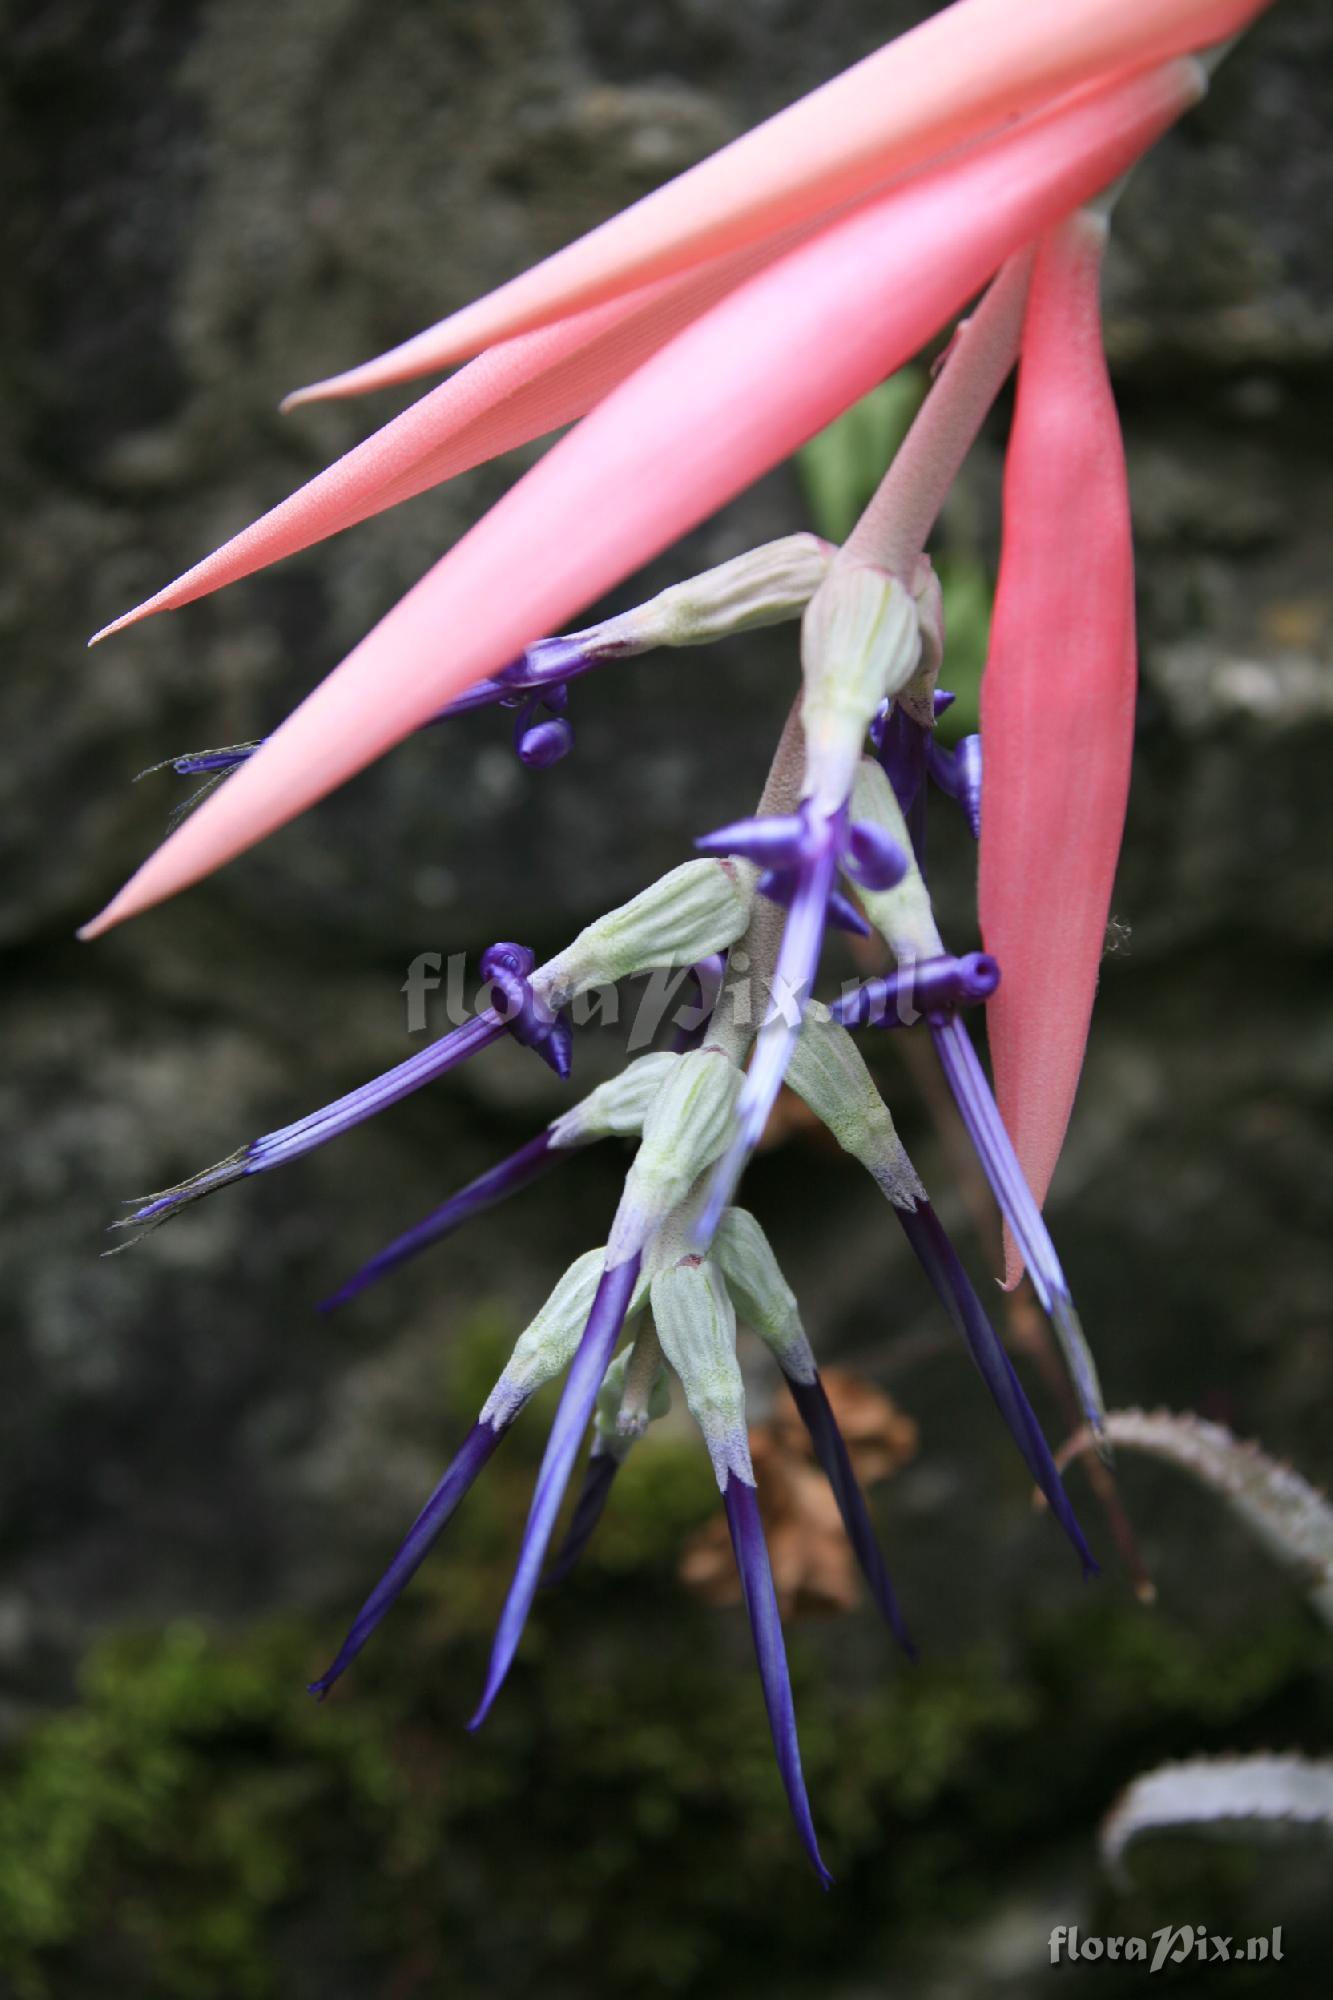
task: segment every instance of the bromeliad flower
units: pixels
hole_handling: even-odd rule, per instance
[[[1077,1078],[1123,797],[1132,646],[1127,515],[1096,325],[1096,254],[1105,226],[1082,213],[1203,91],[1196,50],[1245,26],[1262,0],[964,0],[525,275],[383,356],[291,398],[351,394],[469,360],[470,364],[195,568],[105,629],[192,601],[517,444],[575,425],[265,741],[171,761],[212,788],[85,934],[145,909],[220,866],[416,730],[497,705],[513,712],[515,751],[534,770],[570,749],[569,686],[595,667],[800,617],[801,684],[756,812],[701,839],[702,850],[541,964],[523,946],[495,945],[481,963],[492,992],[477,1014],[385,1074],[138,1207],[127,1221],[142,1232],[232,1181],[290,1163],[510,1034],[568,1077],[573,1050],[569,1003],[594,987],[653,968],[696,968],[709,999],[671,1049],[644,1054],[372,1258],[326,1302],[338,1306],[591,1142],[616,1134],[637,1147],[605,1245],[576,1259],[547,1299],[315,1690],[324,1694],[366,1644],[537,1387],[565,1375],[474,1725],[498,1697],[540,1586],[568,1576],[615,1496],[616,1472],[678,1383],[710,1454],[730,1534],[782,1779],[806,1851],[827,1882],[806,1793],[776,1599],[757,1506],[737,1342],[742,1325],[766,1342],[793,1396],[876,1604],[905,1651],[912,1641],[791,1291],[759,1224],[732,1196],[784,1078],[875,1181],[1086,1574],[1096,1568],[1019,1380],[843,1023],[900,1027],[922,1016],[1094,1427],[1102,1412],[1096,1372],[1039,1207]],[[948,326],[979,293],[878,491],[841,549],[798,534],[672,587],[635,611],[562,634],[596,599],[779,461]],[[925,551],[939,508],[1021,348],[1020,386],[1006,497],[1004,566],[978,740],[945,751],[933,740],[947,643],[940,589]],[[930,786],[957,800],[981,841],[983,952],[951,956],[935,923],[924,868]],[[824,1011],[812,997],[828,922],[878,930],[897,968]],[[1002,1119],[962,1015],[988,1002]],[[563,1541],[555,1531],[587,1432],[592,1448]]]

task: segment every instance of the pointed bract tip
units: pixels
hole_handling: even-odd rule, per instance
[[[362,371],[354,369],[299,386],[282,397],[278,405],[279,414],[286,415],[297,409],[312,403],[339,398],[356,392],[353,386],[354,378]]]
[[[141,891],[135,892],[143,871],[138,871],[111,899],[101,911],[77,930],[76,937],[83,942],[93,941],[129,918],[149,908],[161,898],[156,895],[144,896]]]

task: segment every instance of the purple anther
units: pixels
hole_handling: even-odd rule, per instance
[[[571,750],[573,743],[573,731],[568,721],[562,718],[549,718],[532,724],[520,723],[515,732],[515,749],[520,760],[528,769],[545,769],[562,760]]]
[[[973,1005],[987,998],[998,987],[1000,976],[999,962],[986,953],[972,953],[959,957],[945,956],[919,961],[893,974],[869,980],[831,1005],[832,1018],[847,1027],[868,1025],[891,1029],[911,1024],[925,1015],[933,1019],[945,1016],[961,1005]]]

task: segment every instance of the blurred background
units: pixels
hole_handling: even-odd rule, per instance
[[[1259,1747],[1329,1750],[1329,1645],[1303,1600],[1220,1509],[1173,1473],[1127,1459],[1120,1487],[1159,1596],[1139,1602],[1081,1473],[1070,1484],[1106,1574],[1085,1587],[867,1180],[794,1117],[780,1121],[746,1188],[796,1287],[817,1351],[894,1404],[875,1505],[923,1660],[910,1670],[836,1580],[805,1592],[788,1631],[809,1780],[837,1890],[819,1895],[786,1817],[743,1622],[709,1581],[710,1468],[684,1420],[661,1424],[627,1469],[579,1575],[540,1605],[492,1722],[465,1735],[545,1428],[534,1410],[333,1702],[303,1694],[472,1418],[507,1347],[573,1253],[603,1239],[625,1160],[603,1147],[327,1320],[313,1304],[372,1250],[530,1135],[564,1100],[551,1074],[510,1043],[306,1161],[220,1195],[109,1263],[104,1232],[125,1197],[167,1185],[408,1054],[402,983],[411,959],[519,937],[543,954],[688,854],[692,835],[751,809],[795,682],[791,630],[642,662],[575,690],[575,754],[544,774],[517,765],[506,718],[483,713],[414,741],[222,876],[89,949],[71,936],[160,837],[183,781],[135,774],[171,754],[263,735],[517,474],[521,453],[88,656],[83,639],[296,486],[408,398],[275,414],[284,391],[374,353],[512,274],[933,10],[898,0],[505,0],[9,0],[2,88],[7,280],[0,315],[6,540],[0,815],[5,1147],[0,1424],[0,1989],[21,1996],[582,1996],[609,1993],[968,1996],[1118,1985],[1114,1967],[1046,1968],[1054,1923],[1107,1935],[1195,1921],[1234,1934],[1285,1926],[1285,1965],[1217,1975],[1239,1991],[1325,1992],[1332,1930],[1318,1854],[1155,1842],[1117,1892],[1097,1869],[1095,1824],[1134,1773],[1164,1758]],[[1085,1083],[1049,1213],[1114,1405],[1195,1409],[1327,1480],[1330,1350],[1330,630],[1333,18],[1319,0],[1282,0],[1219,73],[1211,97],[1140,169],[1118,215],[1107,277],[1108,342],[1126,430],[1138,536],[1143,679],[1131,820]],[[964,654],[977,654],[997,545],[1002,409],[941,523]],[[813,519],[828,492],[785,467],[625,590],[617,605]],[[931,1065],[895,1036],[870,1052],[906,1138],[981,1282],[987,1264],[931,1104]],[[938,871],[955,947],[974,936],[968,836],[939,813]],[[1052,1436],[1066,1420],[1032,1357],[1020,1363]],[[608,1073],[615,1045],[582,1037],[578,1081]],[[754,1420],[782,1426],[767,1372],[754,1368]]]

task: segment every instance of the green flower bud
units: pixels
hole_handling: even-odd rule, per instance
[[[785,1376],[802,1383],[812,1383],[816,1375],[816,1361],[804,1332],[795,1295],[784,1277],[770,1243],[752,1213],[735,1207],[725,1210],[712,1243],[712,1253],[725,1280],[740,1319],[754,1329],[773,1352]]]
[[[806,1017],[785,1079],[835,1137],[844,1150],[866,1167],[891,1203],[910,1212],[927,1195],[897,1135],[892,1118],[848,1030],[811,1010]],[[860,889],[868,907],[871,895]]]
[[[607,1248],[608,1265],[615,1266],[637,1252],[688,1192],[700,1174],[720,1156],[732,1133],[734,1109],[742,1078],[739,1068],[721,1050],[706,1048],[682,1055],[652,1102],[644,1123],[641,1144],[629,1171]]]
[[[566,1367],[579,1345],[606,1262],[605,1250],[597,1247],[576,1259],[560,1278],[549,1297],[517,1341],[510,1358],[480,1412],[479,1420],[499,1429],[511,1422],[531,1396]],[[640,1310],[648,1287],[647,1280],[640,1281],[631,1300],[630,1315]]]
[[[741,632],[782,622],[799,616],[824,579],[834,552],[833,545],[809,533],[799,533],[770,542],[670,587],[644,603],[574,637],[597,657],[625,657],[658,647],[686,647],[708,643]]]
[[[801,715],[805,735],[806,791],[817,811],[828,813],[841,806],[850,791],[867,730],[880,702],[903,687],[916,671],[921,649],[917,605],[901,583],[880,569],[861,563],[835,566],[807,608],[802,627],[803,697]]]
[[[749,1452],[742,1377],[736,1356],[736,1316],[726,1286],[712,1261],[688,1258],[653,1278],[650,1293],[651,1310],[662,1350],[681,1383],[689,1407],[704,1436],[721,1490],[733,1474],[752,1487],[755,1483]]]
[[[604,1083],[554,1121],[547,1132],[553,1148],[575,1147],[606,1136],[634,1136],[641,1132],[648,1109],[679,1057],[669,1052],[653,1052],[637,1059],[618,1075]]]
[[[652,968],[686,965],[727,949],[747,929],[756,871],[746,862],[705,858],[679,865],[629,902],[588,925],[567,948],[532,974],[533,993],[556,1012],[579,993]]]

